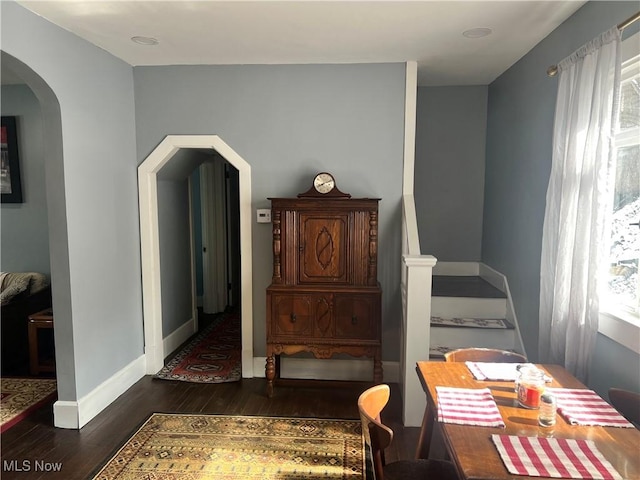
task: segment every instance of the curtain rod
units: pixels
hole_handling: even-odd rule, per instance
[[[616,26],[621,31],[625,29],[628,26],[640,19],[640,12],[639,12],[630,17]],[[557,75],[558,71],[557,65],[551,65],[547,70],[547,74],[549,77],[553,77]]]

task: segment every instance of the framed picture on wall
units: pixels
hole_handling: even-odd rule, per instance
[[[16,117],[10,116],[1,116],[0,138],[1,150],[0,183],[1,203],[22,203],[22,196],[20,172],[16,125]]]

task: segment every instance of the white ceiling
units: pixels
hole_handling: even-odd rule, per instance
[[[133,65],[172,65],[368,63],[418,61],[419,85],[487,85],[499,76],[586,2],[584,1],[398,1],[270,1],[215,1],[100,1],[94,0],[38,1],[22,0],[19,4]],[[490,28],[494,33],[484,38],[471,39],[463,36],[462,31],[480,27]],[[155,37],[160,42],[155,46],[144,46],[131,42],[133,36]]]

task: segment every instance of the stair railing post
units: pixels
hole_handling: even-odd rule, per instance
[[[426,404],[426,397],[415,370],[417,362],[429,359],[431,308],[432,271],[438,259],[430,255],[403,255],[403,265],[406,275],[405,282],[405,308],[403,314],[403,349],[404,357],[401,362],[402,366],[403,412],[403,425],[409,427],[417,427],[421,426]]]

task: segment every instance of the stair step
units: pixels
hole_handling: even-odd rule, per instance
[[[436,361],[440,360],[444,360],[445,353],[460,348],[467,348],[465,347],[453,347],[441,345],[431,346],[429,350],[429,359]],[[509,351],[516,353],[521,353],[516,350],[509,348],[504,348],[504,350]],[[486,347],[489,348],[494,348],[492,347]]]
[[[432,278],[432,296],[459,297],[484,298],[506,298],[506,294],[478,276],[456,276],[434,275]]]
[[[514,326],[506,320],[501,318],[462,318],[458,317],[452,318],[445,318],[437,316],[432,316],[431,321],[431,327],[448,328],[469,328],[492,329],[514,329]]]
[[[496,348],[507,350],[514,348],[517,343],[516,329],[466,328],[440,328],[431,328],[430,343],[431,347],[445,347],[454,348],[473,347]]]
[[[437,296],[432,298],[432,305],[431,314],[433,317],[448,318],[484,318],[489,319],[506,318],[507,310],[507,301],[503,298],[484,298],[462,297],[449,297]]]
[[[431,346],[429,350],[429,359],[432,360],[444,360],[444,354],[449,351],[455,349],[444,346]]]

